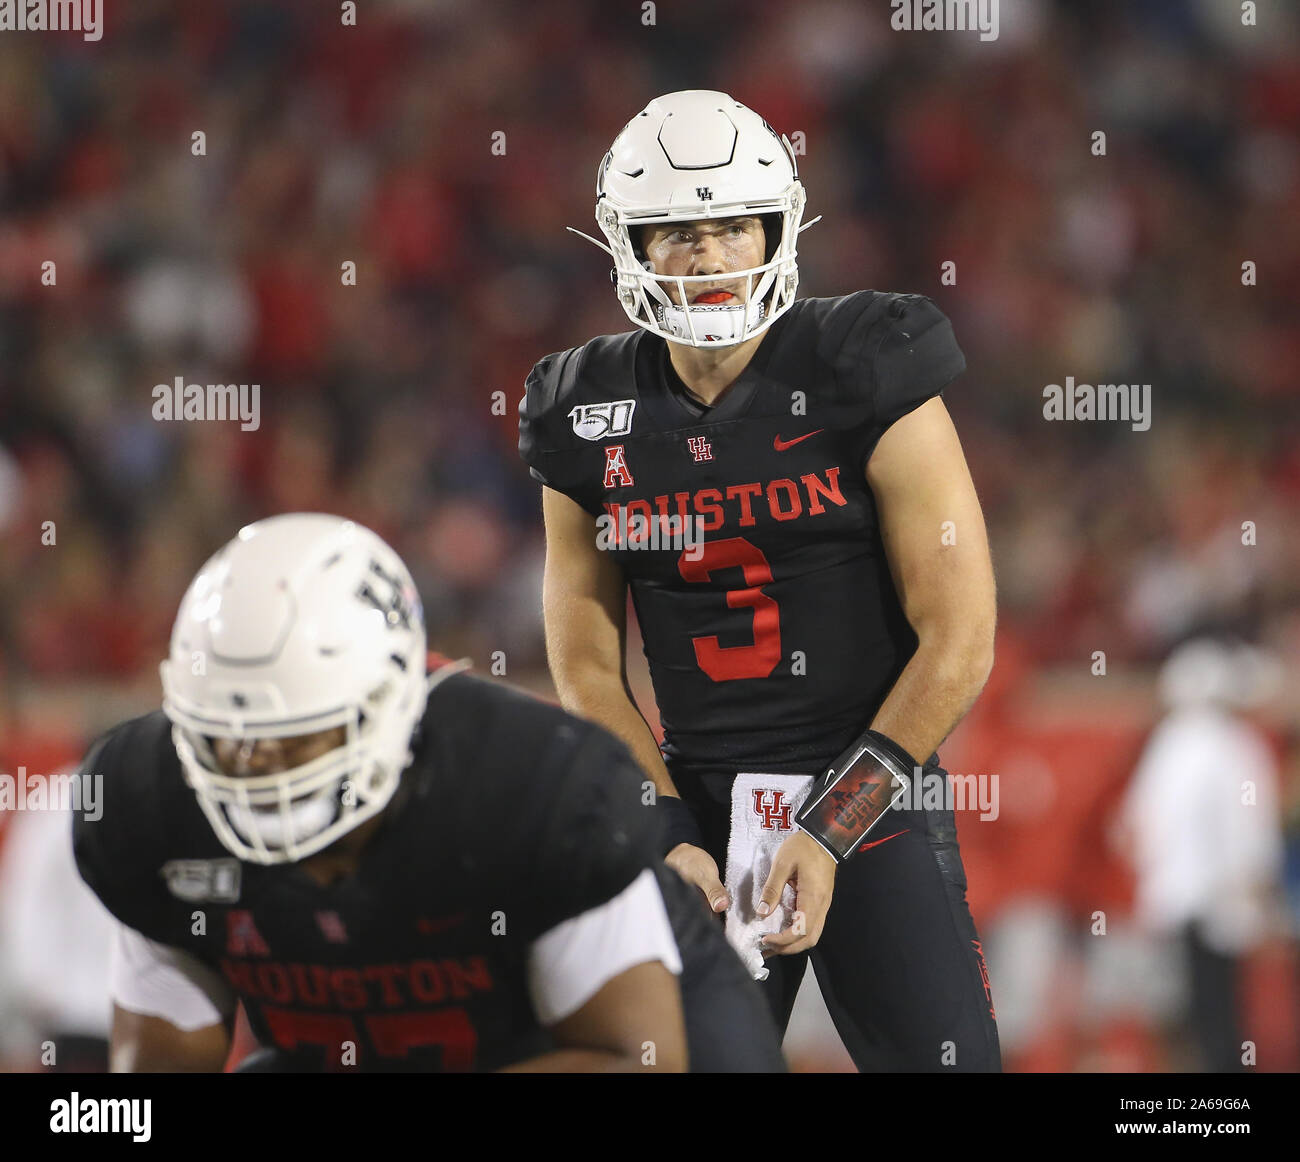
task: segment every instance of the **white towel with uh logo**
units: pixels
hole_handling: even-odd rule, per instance
[[[732,786],[731,822],[726,861],[725,886],[731,901],[725,920],[725,935],[755,980],[765,980],[769,974],[759,944],[762,937],[790,927],[795,906],[795,891],[786,884],[780,902],[767,917],[760,917],[756,910],[778,849],[795,829],[794,820],[814,781],[812,775],[739,773]]]

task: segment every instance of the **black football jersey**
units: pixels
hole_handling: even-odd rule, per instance
[[[220,844],[184,778],[161,711],[124,723],[96,742],[84,767],[102,780],[102,818],[74,821],[74,849],[81,874],[114,916],[151,939],[187,951],[217,971],[242,1001],[258,1040],[325,1070],[342,1067],[342,1045],[352,1042],[360,1070],[488,1070],[544,1052],[552,1045],[528,1001],[526,967],[529,944],[555,925],[613,898],[657,860],[658,819],[641,801],[642,775],[627,750],[609,734],[538,700],[475,676],[460,673],[435,686],[418,733],[417,755],[352,874],[323,887],[292,864],[267,867],[238,861]]]
[[[673,775],[750,770],[819,773],[868,723],[917,645],[893,586],[864,466],[884,430],[939,391],[966,367],[946,316],[924,296],[864,291],[840,298],[799,300],[769,328],[746,370],[712,408],[688,396],[670,364],[666,342],[642,330],[606,337],[540,360],[529,376],[520,413],[520,452],[535,478],[567,495],[596,517],[598,544],[614,553],[628,579],[665,733],[664,754]]]

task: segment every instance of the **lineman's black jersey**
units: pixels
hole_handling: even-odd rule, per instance
[[[946,317],[926,297],[865,291],[839,298],[800,300],[768,330],[748,367],[714,407],[706,409],[686,395],[669,362],[666,342],[643,331],[603,337],[540,361],[530,375],[520,413],[520,452],[536,478],[569,496],[597,518],[597,529],[629,580],[665,733],[664,754],[674,774],[753,769],[817,773],[866,726],[917,645],[893,586],[864,469],[877,440],[889,425],[942,390],[966,365]],[[692,550],[680,518],[695,518],[703,543]]]
[[[530,943],[560,922],[612,899],[656,861],[658,820],[640,801],[641,775],[627,750],[610,735],[533,698],[470,675],[454,675],[434,687],[420,731],[416,757],[354,873],[325,887],[291,864],[268,867],[236,861],[218,841],[182,775],[165,717],[158,711],[115,728],[91,749],[85,769],[102,780],[103,812],[96,822],[78,815],[73,830],[80,874],[115,916],[150,939],[186,951],[217,971],[242,1001],[257,1039],[327,1068],[340,1067],[340,1046],[353,1042],[359,1069],[491,1069],[547,1051],[551,1041],[534,1015],[527,990],[526,961]],[[683,907],[680,893],[668,892],[670,910]]]

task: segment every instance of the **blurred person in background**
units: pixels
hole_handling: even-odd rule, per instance
[[[109,1011],[108,969],[114,919],[78,875],[71,840],[71,821],[69,809],[15,811],[11,818],[0,857],[0,1051],[15,1068],[81,1073],[106,1071],[108,1062]],[[70,776],[72,767],[58,773]]]
[[[1270,661],[1248,647],[1211,637],[1198,637],[1176,648],[1160,671],[1159,696],[1167,711],[1148,740],[1121,808],[1119,834],[1136,870],[1135,919],[1153,935],[1181,943],[1189,986],[1187,1016],[1205,1071],[1234,1072],[1251,1063],[1243,1042],[1254,1039],[1242,1026],[1240,991],[1244,959],[1279,929],[1278,898],[1282,865],[1282,839],[1277,762],[1266,736],[1244,716],[1268,697],[1279,673]]]

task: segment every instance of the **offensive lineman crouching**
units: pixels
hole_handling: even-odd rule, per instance
[[[80,873],[121,923],[114,950],[111,1067],[118,1071],[220,1071],[227,1057],[236,1001],[278,1069],[603,1071],[780,1070],[784,1064],[761,998],[687,889],[657,858],[658,817],[640,804],[640,774],[617,740],[555,708],[445,663],[426,676],[426,636],[418,593],[401,559],[372,532],[334,516],[294,514],[249,525],[202,568],[184,597],[163,671],[164,709],[120,725],[93,745],[83,768],[104,780],[103,818],[73,825]]]

